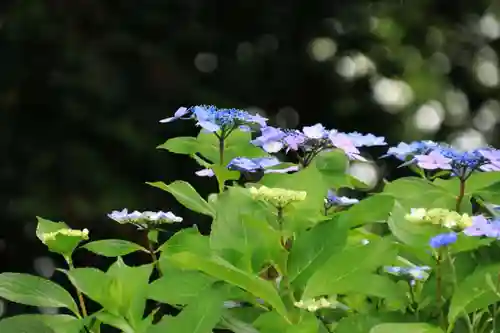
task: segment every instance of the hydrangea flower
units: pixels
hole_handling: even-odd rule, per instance
[[[249,125],[257,124],[265,128],[267,119],[259,115],[254,115],[242,110],[231,108],[218,108],[212,105],[201,105],[188,108],[182,107],[175,112],[174,116],[160,120],[161,123],[166,123],[181,119],[195,119],[198,126],[202,127],[204,131],[213,133],[221,131],[223,136],[227,136],[231,131],[238,127],[242,130],[249,131]]]
[[[490,220],[482,215],[472,217],[472,225],[465,229],[463,232],[465,235],[478,237],[483,236],[493,238],[500,239],[500,219],[494,219]]]
[[[425,223],[437,225],[447,228],[452,229],[457,229],[461,230],[468,227],[472,226],[472,218],[467,214],[459,214],[458,212],[440,208],[433,208],[428,210],[424,208],[412,208],[409,214],[405,214],[405,219],[413,223],[418,223],[425,224]]]
[[[359,201],[358,199],[354,199],[343,196],[337,196],[337,195],[334,191],[330,190],[328,190],[327,196],[325,199],[325,205],[328,209],[334,206],[349,206],[358,203]]]
[[[456,233],[454,232],[449,232],[451,233],[446,233],[440,234],[431,238],[429,242],[430,246],[436,249],[450,245],[456,242],[458,237]]]
[[[500,152],[492,148],[485,148],[466,151],[459,151],[448,145],[443,143],[437,143],[430,141],[422,141],[418,142],[413,142],[409,144],[401,143],[396,147],[391,147],[383,157],[389,156],[393,156],[405,162],[401,166],[412,164],[416,164],[421,168],[427,170],[451,170],[453,175],[458,177],[462,180],[466,180],[475,170],[492,171],[500,170]]]
[[[230,161],[227,168],[231,170],[235,170],[245,172],[255,172],[262,171],[265,173],[285,173],[293,171],[298,171],[298,166],[292,166],[287,168],[279,169],[269,169],[272,167],[282,163],[275,157],[251,158],[241,157],[237,157]]]
[[[407,267],[391,266],[387,266],[383,268],[387,272],[396,275],[409,278],[412,280],[423,280],[428,276],[428,272],[432,269],[428,266],[421,266]]]
[[[175,215],[171,212],[165,212],[161,211],[157,212],[147,211],[142,212],[136,211],[129,213],[126,208],[120,211],[113,211],[107,216],[119,223],[124,224],[128,223],[136,225],[140,229],[145,229],[159,224],[170,223],[182,222],[184,220],[182,218]]]
[[[320,123],[310,126],[304,126],[301,131],[297,130],[281,129],[269,126],[265,127],[261,129],[261,135],[251,142],[255,145],[261,147],[268,153],[275,153],[285,149],[285,152],[294,151],[299,152],[304,165],[308,164],[316,154],[323,150],[335,148],[343,150],[350,159],[354,159],[366,161],[360,154],[359,147],[365,146],[386,145],[384,137],[377,137],[371,134],[365,135],[356,132],[347,134],[333,130],[328,130]]]
[[[308,192],[302,191],[295,191],[286,189],[278,188],[269,188],[265,186],[260,186],[259,188],[253,187],[249,189],[252,196],[255,200],[262,200],[268,202],[277,208],[281,209],[291,203],[305,200]]]
[[[304,309],[310,312],[314,312],[321,309],[328,308],[334,308],[338,302],[335,300],[330,300],[324,297],[322,297],[318,299],[313,299],[301,300],[297,302],[294,302],[294,306],[298,307],[296,308]]]

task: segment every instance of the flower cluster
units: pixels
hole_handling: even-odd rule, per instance
[[[483,236],[493,238],[500,239],[500,219],[496,218],[488,219],[482,215],[472,217],[472,225],[465,229],[463,233],[468,236],[479,237]]]
[[[135,211],[129,213],[126,208],[120,211],[113,211],[107,216],[119,223],[124,224],[128,223],[133,224],[137,226],[141,229],[146,229],[149,227],[160,224],[169,223],[181,222],[184,220],[182,218],[175,215],[171,212],[161,212],[163,211],[155,212],[147,211],[143,212]]]
[[[357,203],[360,201],[357,199],[349,198],[345,196],[338,196],[334,191],[330,190],[329,190],[327,194],[327,196],[324,200],[325,204],[325,208],[329,209],[330,208],[336,206],[338,206],[343,207],[352,205]]]
[[[58,235],[62,235],[64,236],[80,238],[83,240],[88,240],[89,238],[89,231],[88,229],[78,230],[66,228],[64,228],[54,232],[44,233],[41,236],[41,238],[42,242],[51,241],[51,240],[55,240]]]
[[[194,119],[198,122],[196,124],[208,132],[216,132],[220,131],[224,137],[230,134],[232,130],[238,127],[242,130],[246,131],[250,130],[249,125],[257,125],[265,127],[267,119],[259,115],[253,115],[245,111],[232,108],[228,109],[224,108],[220,108],[210,105],[202,105],[188,108],[184,107],[179,108],[175,113],[173,117],[166,118],[160,121],[162,123],[167,123],[179,119]]]
[[[265,186],[258,187],[260,188],[252,187],[250,188],[250,192],[252,196],[255,200],[262,200],[267,202],[279,209],[283,208],[291,203],[305,200],[308,192],[302,191],[295,191],[286,189],[278,188],[269,188]]]
[[[324,297],[322,297],[316,300],[314,299],[302,300],[294,303],[294,304],[297,308],[304,309],[310,312],[314,312],[321,309],[328,308],[332,308],[336,306],[337,302],[336,300],[332,301]]]
[[[294,171],[298,171],[298,166],[292,166],[287,168],[277,169],[269,169],[282,163],[275,157],[254,158],[238,157],[230,161],[230,162],[227,166],[228,169],[233,170],[252,173],[261,171],[265,173],[286,173]]]
[[[465,214],[460,214],[455,211],[451,211],[446,209],[438,208],[433,208],[428,210],[424,208],[412,208],[409,214],[405,214],[405,219],[413,223],[418,223],[438,225],[446,228],[453,229],[457,229],[461,230],[468,227],[472,226],[472,219],[469,215]]]
[[[429,276],[428,272],[432,269],[428,266],[421,266],[407,267],[391,266],[387,266],[383,269],[388,273],[407,278],[411,281],[412,285],[417,279],[418,281],[425,280]]]
[[[422,169],[429,170],[450,170],[454,176],[457,176],[463,180],[467,179],[474,170],[493,171],[500,171],[500,151],[492,148],[484,148],[467,151],[459,151],[446,144],[429,141],[421,141],[419,142],[413,142],[409,144],[401,143],[396,147],[389,148],[388,153],[384,156],[393,156],[405,162],[403,165],[415,164]]]
[[[450,245],[456,242],[458,238],[458,236],[456,232],[448,232],[450,233],[445,233],[439,234],[435,236],[430,239],[429,244],[431,247],[436,249]]]
[[[325,149],[337,148],[343,150],[350,159],[365,160],[360,154],[359,147],[370,146],[386,145],[384,137],[377,137],[371,134],[365,135],[356,132],[352,133],[343,133],[336,130],[327,130],[323,125],[318,123],[312,126],[307,126],[303,127],[302,131],[296,130],[285,130],[269,126],[265,127],[261,129],[261,135],[251,142],[255,145],[261,147],[268,153],[275,153],[282,150],[289,151],[299,151],[305,154],[310,153],[314,155]]]

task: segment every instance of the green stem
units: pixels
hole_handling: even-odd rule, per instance
[[[76,291],[78,300],[79,300],[80,310],[81,308],[81,313],[83,317],[87,317],[88,315],[84,299],[83,295],[79,289],[75,286]],[[70,269],[71,270],[75,269],[75,267],[71,258],[72,257],[66,257],[65,255],[65,259]]]
[[[439,314],[439,318],[441,326],[443,329],[446,327],[443,310],[442,307],[442,266],[441,268],[442,260],[442,248],[439,248],[438,251],[436,261],[437,259],[436,266],[436,303],[438,308]]]
[[[459,212],[460,212],[460,210],[461,204],[465,194],[465,185],[466,181],[462,179],[460,179],[459,195],[457,196],[456,203],[456,211]]]
[[[224,163],[224,141],[225,139],[223,135],[219,136],[219,162],[222,167]]]
[[[148,234],[146,234],[149,253],[151,257],[153,265],[157,271],[159,277],[162,277],[162,273],[160,269],[159,262],[155,252],[156,251],[154,247],[153,242],[149,239]]]
[[[322,323],[325,329],[328,333],[333,333],[330,329],[328,325],[328,323],[325,319],[325,318],[318,314],[316,314],[316,318]]]

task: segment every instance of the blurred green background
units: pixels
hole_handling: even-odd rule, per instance
[[[196,134],[192,122],[157,123],[183,105],[207,104],[248,109],[268,117],[273,125],[294,128],[321,122],[327,127],[347,131],[357,130],[386,136],[389,143],[423,138],[449,141],[465,149],[492,143],[499,147],[498,122],[500,118],[498,53],[500,44],[500,2],[483,0],[314,0],[237,1],[165,0],[136,1],[126,0],[3,0],[0,5],[0,143],[3,154],[0,164],[1,198],[0,271],[22,271],[52,277],[55,268],[62,265],[35,238],[35,215],[67,222],[73,228],[90,228],[92,238],[119,237],[141,241],[134,230],[114,223],[105,216],[110,210],[123,208],[171,210],[186,219],[184,225],[199,224],[206,232],[209,222],[187,212],[165,193],[143,184],[147,181],[185,179],[205,194],[215,189],[213,180],[194,177],[197,165],[186,157],[172,155],[154,148],[170,137]],[[378,169],[360,165],[354,167],[352,173],[369,182],[398,174],[390,164],[377,160]],[[29,310],[0,300],[0,315],[10,315]],[[105,265],[98,259],[82,253],[76,262],[85,265]],[[381,150],[373,152],[374,158],[381,155]]]

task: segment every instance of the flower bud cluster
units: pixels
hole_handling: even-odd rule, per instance
[[[438,208],[427,209],[423,208],[413,208],[410,213],[405,215],[405,219],[413,223],[438,225],[450,229],[457,229],[462,230],[472,225],[472,217],[467,214],[460,214],[455,211],[451,211],[446,209]]]
[[[306,200],[307,192],[303,191],[296,191],[279,188],[269,188],[265,186],[258,187],[260,188],[252,187],[250,188],[250,192],[252,196],[255,200],[260,200],[265,201],[271,204],[277,208],[283,208],[289,204],[295,202],[302,201]]]

